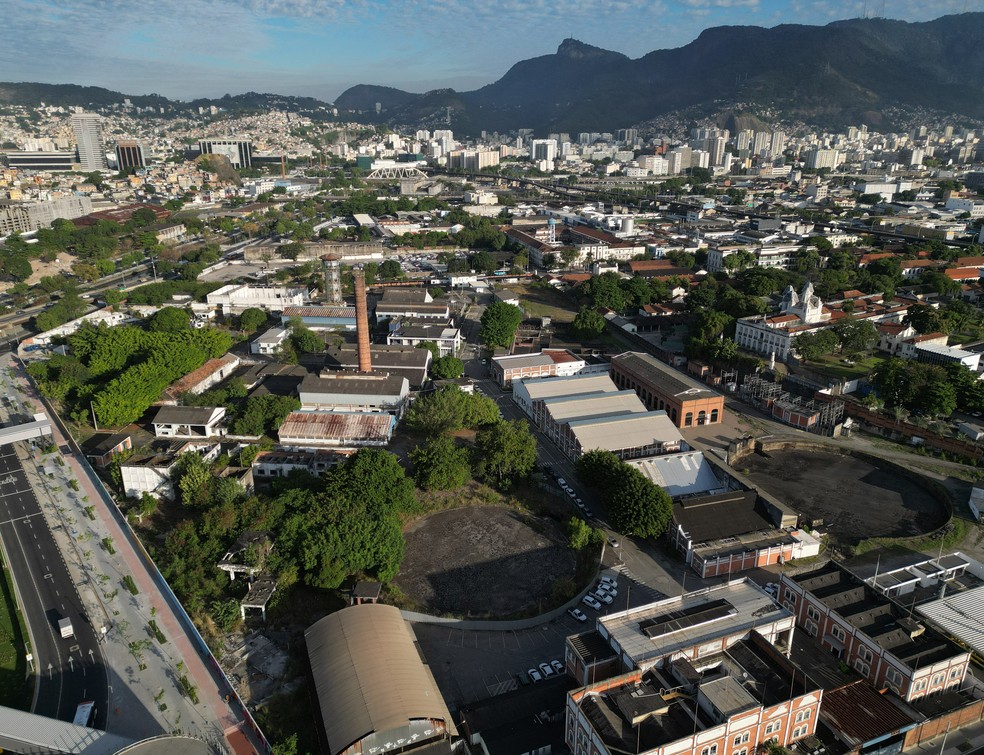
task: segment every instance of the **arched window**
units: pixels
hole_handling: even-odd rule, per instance
[[[717,409],[713,409],[711,412],[710,418],[710,422],[713,423],[717,423],[718,421],[718,415],[719,413]]]
[[[698,425],[705,425],[707,417],[706,412],[702,410],[698,413],[698,417],[697,419]]]
[[[685,416],[684,426],[687,427],[691,426],[693,422],[693,412],[688,412]]]

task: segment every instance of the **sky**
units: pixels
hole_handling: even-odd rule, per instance
[[[329,101],[353,84],[378,84],[419,92],[447,86],[464,92],[495,81],[519,60],[553,53],[567,36],[635,58],[654,50],[681,47],[696,38],[704,28],[725,25],[825,24],[838,19],[878,16],[920,22],[950,13],[984,10],[984,0],[154,0],[0,0],[0,80],[96,85],[136,95],[155,93],[181,100],[253,91],[312,96]]]

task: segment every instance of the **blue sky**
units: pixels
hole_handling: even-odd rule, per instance
[[[984,0],[155,0],[0,0],[0,80],[99,85],[133,94],[157,93],[179,99],[254,91],[307,95],[329,100],[356,83],[383,84],[418,92],[445,86],[467,91],[495,80],[519,60],[552,53],[566,36],[637,58],[652,50],[684,46],[707,27],[725,25],[821,24],[865,14],[915,21],[966,11],[984,11]]]

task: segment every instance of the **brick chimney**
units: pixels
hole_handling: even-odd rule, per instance
[[[365,280],[363,271],[357,269],[354,273],[355,304],[357,325],[357,345],[359,368],[359,372],[369,374],[372,370],[370,348],[370,342]]]

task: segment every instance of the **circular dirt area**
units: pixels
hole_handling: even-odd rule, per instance
[[[472,507],[436,513],[414,524],[406,533],[406,553],[396,583],[406,595],[428,610],[459,615],[503,617],[536,605],[540,599],[550,597],[553,583],[558,578],[573,578],[575,571],[574,553],[560,542],[559,532],[555,541],[532,529],[515,513],[507,509],[492,507]]]
[[[790,450],[775,452],[772,456],[750,455],[736,464],[756,484],[811,520],[823,520],[822,528],[841,543],[853,544],[870,537],[897,537],[914,536],[935,530],[947,521],[948,513],[945,507],[920,485],[895,473],[890,466],[881,467],[855,457],[820,451]]]

